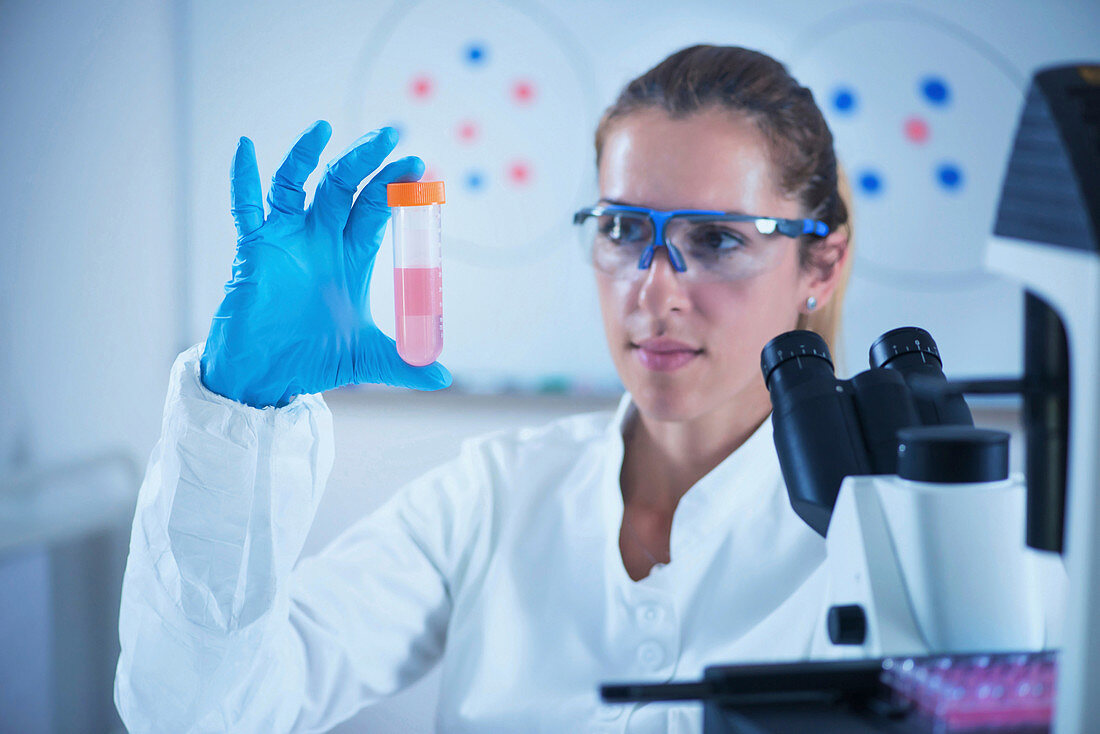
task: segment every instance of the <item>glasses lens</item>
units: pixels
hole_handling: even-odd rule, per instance
[[[640,257],[653,238],[653,230],[651,220],[643,214],[616,212],[584,215],[577,228],[581,243],[590,254],[591,262],[601,271],[614,275],[627,275],[637,270]]]
[[[758,225],[761,220],[746,222],[673,217],[666,226],[666,238],[679,249],[686,262],[685,276],[694,280],[738,280],[753,276],[769,268],[781,252],[774,234],[762,234]],[[763,220],[773,224],[775,220]]]

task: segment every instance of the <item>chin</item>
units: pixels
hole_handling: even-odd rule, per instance
[[[631,361],[635,359],[629,352],[625,364],[619,365],[620,379],[631,394],[639,412],[652,420],[671,423],[687,422],[718,411],[743,411],[770,410],[770,398],[759,371],[747,372],[756,369],[755,364],[732,364],[728,361],[718,362],[707,360],[674,372],[659,372],[648,370]]]
[[[635,396],[634,401],[640,414],[644,415],[649,421],[660,423],[686,423],[696,416],[698,411],[689,410],[686,406],[661,403],[645,403]]]
[[[707,396],[701,388],[699,382],[680,379],[671,379],[667,376],[659,376],[655,379],[633,379],[627,386],[639,411],[648,418],[663,422],[680,422],[689,420],[705,412],[708,403]]]

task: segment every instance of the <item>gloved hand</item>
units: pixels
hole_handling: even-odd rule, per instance
[[[236,255],[224,298],[212,322],[201,361],[201,379],[209,390],[254,407],[284,406],[298,394],[316,393],[351,383],[379,383],[428,390],[444,388],[452,382],[449,372],[439,363],[413,368],[399,358],[394,341],[376,327],[369,312],[369,286],[374,260],[383,238],[390,211],[385,199],[388,182],[419,180],[425,164],[415,156],[394,160],[377,173],[353,201],[357,186],[386,159],[397,143],[397,132],[385,127],[361,137],[339,159],[328,165],[310,207],[304,210],[304,184],[331,135],[330,124],[318,120],[299,137],[274,176],[268,195],[270,210],[266,220],[253,143],[241,137],[232,165],[232,212],[239,237]]]

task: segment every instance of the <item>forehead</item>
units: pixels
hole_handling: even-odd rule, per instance
[[[798,204],[784,196],[777,186],[766,141],[753,122],[743,115],[720,109],[709,109],[674,119],[660,109],[644,109],[632,113],[612,124],[605,140],[600,162],[599,179],[601,197],[659,209],[710,209],[776,216],[797,217]]]

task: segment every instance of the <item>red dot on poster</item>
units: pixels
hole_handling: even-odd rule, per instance
[[[409,84],[409,92],[412,97],[416,99],[425,99],[431,95],[434,85],[430,77],[426,75],[420,75],[413,78]]]
[[[479,128],[475,122],[467,120],[459,123],[456,129],[456,136],[460,142],[467,143],[473,142],[479,136]]]
[[[904,125],[904,133],[907,139],[914,143],[920,144],[927,141],[930,133],[928,125],[922,119],[915,117],[907,119]]]
[[[512,95],[515,102],[522,105],[528,104],[533,101],[535,94],[534,84],[526,80],[518,80],[513,84],[512,91]]]
[[[508,177],[511,182],[517,185],[523,185],[529,182],[532,176],[531,168],[528,164],[522,161],[516,161],[509,166],[508,171]]]

